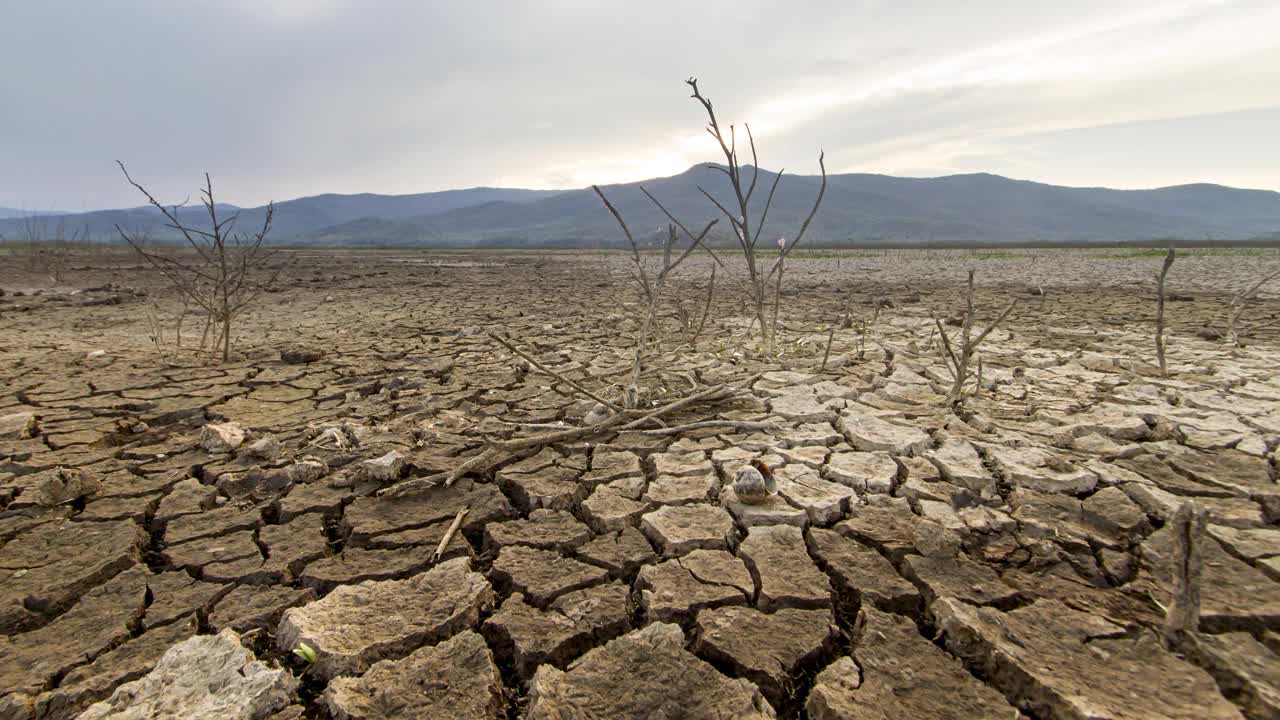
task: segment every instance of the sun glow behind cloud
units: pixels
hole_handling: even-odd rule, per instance
[[[804,88],[755,101],[744,114],[758,142],[801,143],[804,129],[836,117],[878,112],[881,106],[907,99],[951,92],[986,93],[1025,93],[1025,107],[1017,115],[989,114],[958,132],[947,125],[865,145],[853,159],[828,154],[828,171],[862,170],[893,173],[934,169],[939,175],[957,169],[956,160],[999,153],[998,139],[1033,133],[1202,114],[1204,94],[1170,95],[1158,102],[1145,104],[1089,103],[1090,96],[1112,100],[1127,87],[1139,88],[1156,83],[1176,84],[1179,74],[1193,68],[1269,50],[1273,59],[1280,61],[1280,4],[1218,0],[1195,0],[1120,11],[1068,26],[886,71],[874,77],[827,77],[818,90],[810,80]],[[577,187],[593,182],[615,183],[678,173],[696,162],[722,160],[713,140],[703,132],[671,135],[660,147],[626,150],[580,158],[556,166],[539,175],[506,175],[503,180],[519,184]],[[1280,103],[1280,92],[1275,88],[1223,88],[1215,90],[1213,111],[1246,110]],[[816,172],[816,162],[798,172]],[[1243,6],[1248,12],[1219,12]]]

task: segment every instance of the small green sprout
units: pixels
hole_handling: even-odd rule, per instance
[[[298,647],[293,650],[293,654],[301,659],[305,662],[308,669],[316,662],[316,651],[311,647],[305,643],[299,643]]]

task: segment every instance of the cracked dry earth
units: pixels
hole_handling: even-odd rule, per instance
[[[1152,274],[1160,259],[1063,250],[989,260],[967,253],[884,252],[789,262],[782,358],[766,362],[738,352],[746,313],[724,281],[708,328],[679,371],[652,380],[652,401],[703,384],[760,377],[738,398],[667,419],[671,423],[717,418],[774,422],[770,432],[690,431],[674,436],[630,431],[539,449],[486,473],[398,498],[376,496],[379,488],[453,468],[492,439],[528,435],[527,423],[579,423],[592,406],[553,378],[524,370],[483,332],[499,328],[563,375],[615,398],[631,364],[627,340],[641,308],[619,256],[296,252],[280,286],[239,324],[238,356],[219,366],[161,358],[148,338],[148,317],[173,311],[174,301],[123,254],[77,257],[58,288],[10,263],[0,274],[0,615],[0,718],[684,718],[1280,718],[1280,488],[1276,481],[1280,417],[1280,354],[1274,334],[1236,350],[1196,336],[1275,256],[1180,258],[1171,276],[1169,377],[1151,368]],[[990,318],[1013,296],[1023,301],[982,350],[984,390],[957,414],[942,409],[947,378],[929,318],[955,316],[966,266],[977,266],[982,317]],[[1170,514],[1189,498],[1208,510],[1200,632],[1185,656],[1165,650],[1158,634],[1171,593]],[[774,467],[779,491],[761,505],[739,503],[730,485],[737,468],[756,457]],[[827,333],[846,303],[857,322],[876,299],[886,305],[864,339],[854,327],[836,330],[827,369],[817,370]],[[687,268],[676,287],[688,306],[700,306],[706,263]],[[460,509],[469,510],[437,563],[431,557]],[[1275,318],[1280,302],[1261,300],[1250,316]],[[316,653],[310,667],[290,652],[304,643]],[[680,336],[675,317],[662,318],[671,344]]]

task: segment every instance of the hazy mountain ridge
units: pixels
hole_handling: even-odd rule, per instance
[[[1280,231],[1280,193],[1197,183],[1142,191],[1063,187],[987,174],[958,175],[935,178],[906,178],[868,174],[829,175],[826,198],[807,239],[816,243],[855,244],[862,242],[1102,242],[1176,238],[1189,240],[1275,237]],[[272,240],[281,244],[471,246],[475,245],[616,246],[624,240],[614,221],[590,189],[559,191],[476,188],[414,195],[321,195],[277,203]],[[602,187],[629,224],[638,241],[651,242],[667,219],[640,191],[641,184],[689,227],[700,227],[719,214],[698,190],[700,185],[728,207],[729,188],[725,176],[704,163],[676,176]],[[785,175],[778,187],[763,235],[768,240],[793,234],[809,211],[821,180],[816,176]],[[127,228],[152,228],[158,238],[155,209],[139,208],[59,217],[69,225],[88,226],[94,236],[111,235],[116,222]],[[753,222],[758,220],[775,174],[761,169],[751,209]],[[242,209],[240,227],[246,230],[260,226],[264,208]],[[714,235],[724,242],[730,240],[728,224],[721,218]],[[13,235],[15,221],[0,221],[0,234]]]

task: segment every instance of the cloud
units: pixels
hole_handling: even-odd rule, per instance
[[[1253,158],[1267,158],[1275,133],[1247,123],[1233,129],[1250,137],[1255,148],[1213,152],[1219,124],[1160,122],[1280,106],[1280,6],[1272,0],[1076,0],[989,0],[898,2],[821,0],[789,8],[764,0],[698,3],[660,0],[639,4],[528,3],[506,0],[483,4],[280,0],[172,4],[149,0],[94,4],[49,0],[8,8],[0,37],[0,97],[21,112],[0,113],[0,204],[68,208],[119,206],[138,202],[111,165],[119,157],[163,194],[183,198],[208,169],[230,203],[249,204],[323,192],[411,192],[486,184],[568,188],[679,173],[694,163],[720,159],[682,80],[696,73],[724,123],[750,121],[765,166],[814,173],[818,149],[827,150],[828,170],[936,174],[980,169],[1048,181],[1068,179],[1098,185],[1199,179],[1280,188],[1280,162],[1261,170]],[[1111,127],[1128,123],[1161,128],[1155,141],[1126,150],[1126,168],[1090,162],[1088,145],[1053,143],[1053,133],[1094,132],[1100,154],[1111,154]],[[1165,168],[1139,175],[1132,167]]]

